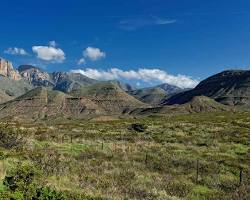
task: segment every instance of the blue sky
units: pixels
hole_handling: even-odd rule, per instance
[[[82,73],[99,78],[119,78],[132,83],[149,85],[166,81],[181,86],[185,85],[186,80],[188,86],[194,85],[196,81],[226,69],[238,68],[249,69],[250,65],[250,0],[131,0],[73,0],[69,1],[63,0],[45,0],[41,1],[27,0],[2,0],[0,16],[1,29],[0,34],[0,56],[12,60],[15,66],[22,64],[35,64],[49,71],[67,71],[81,69]],[[143,69],[152,69],[152,71],[146,71]],[[162,77],[158,77],[163,73]]]

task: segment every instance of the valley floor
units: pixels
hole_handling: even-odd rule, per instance
[[[157,199],[161,200],[196,199],[250,199],[250,113],[246,112],[239,113],[225,112],[218,113],[203,113],[167,116],[153,116],[144,118],[94,122],[73,120],[60,122],[52,122],[48,121],[37,123],[27,124],[15,122],[9,123],[2,122],[0,129],[0,199],[46,199],[85,199]],[[130,126],[134,123],[146,125],[146,130],[142,132],[137,132]]]

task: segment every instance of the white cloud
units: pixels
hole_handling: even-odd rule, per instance
[[[54,41],[50,41],[49,44],[49,46],[54,47],[58,46],[56,45],[58,44]]]
[[[46,61],[57,62],[63,62],[65,59],[65,54],[62,49],[53,47],[54,46],[33,46],[32,49],[34,53],[36,53],[38,58]]]
[[[84,58],[83,58],[79,59],[80,60],[76,63],[79,65],[87,63],[86,62]]]
[[[99,60],[99,59],[103,58],[107,57],[106,56],[105,52],[103,52],[98,48],[91,47],[87,47],[83,52],[83,56],[86,58],[88,58],[93,61]]]
[[[14,55],[28,55],[28,54],[23,48],[13,47],[14,48],[11,47],[7,49],[4,51],[4,53]]]
[[[119,22],[119,27],[124,30],[131,31],[148,26],[155,26],[164,25],[173,24],[177,22],[177,20],[173,19],[169,19],[163,18],[156,16],[152,16],[152,15],[150,16],[145,16],[133,17],[123,20]]]
[[[162,83],[166,83],[177,86],[183,88],[192,88],[196,86],[199,82],[199,81],[188,76],[184,75],[177,75],[177,76],[169,74],[166,72],[162,70],[158,69],[151,69],[141,68],[135,71],[136,70],[130,70],[126,71],[116,68],[112,68],[106,71],[102,70],[88,68],[84,70],[80,69],[76,70],[71,70],[72,73],[80,73],[91,78],[99,80],[106,80],[123,79],[130,80],[141,81],[149,83],[155,83],[157,82]]]

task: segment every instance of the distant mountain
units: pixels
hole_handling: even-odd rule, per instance
[[[185,89],[180,88],[176,86],[174,86],[166,83],[154,87],[146,88],[139,89],[130,91],[128,93],[136,98],[141,101],[152,105],[158,105],[162,100],[171,96],[171,95],[187,90]]]
[[[198,86],[191,90],[175,95],[168,99],[165,99],[161,104],[164,105],[183,104],[190,101],[193,97],[202,95],[205,96],[210,97],[219,102],[223,104],[230,105],[250,105],[250,71],[246,70],[228,70],[217,74],[210,77],[201,82]]]
[[[97,81],[89,78],[81,74],[76,73],[60,72],[54,72],[50,74],[50,73],[44,71],[37,67],[30,65],[22,65],[18,67],[18,70],[21,76],[31,84],[34,86],[39,86],[50,87],[56,90],[62,91],[65,92],[69,92],[75,89],[77,89],[83,86],[87,86],[99,82]]]
[[[130,91],[128,93],[133,96],[137,99],[145,103],[147,103],[153,105],[158,105],[161,101],[163,99],[167,96],[167,92],[162,89],[157,87],[152,87],[154,88],[146,88]]]
[[[22,65],[18,67],[18,70],[21,76],[31,84],[34,86],[41,86],[50,87],[54,87],[54,84],[49,73],[46,72],[37,67],[30,65]]]
[[[10,61],[0,59],[0,118],[14,118],[35,120],[55,118],[86,118],[107,116],[134,115],[168,114],[181,113],[227,111],[231,108],[222,104],[234,106],[235,105],[250,105],[250,71],[242,70],[231,70],[222,72],[206,79],[193,89],[182,89],[176,86],[164,84],[148,88],[136,89],[129,85],[116,80],[112,81],[98,81],[87,77],[79,73],[57,72],[49,73],[37,67],[30,65],[23,65],[19,66],[18,71],[14,69]]]
[[[177,86],[176,86],[169,84],[165,83],[157,86],[156,87],[163,89],[168,95],[171,94],[177,93],[181,92],[185,90],[190,90],[188,89],[184,89]]]
[[[98,81],[87,77],[79,73],[58,72],[57,72],[55,72],[51,74],[54,85],[55,83],[54,89],[57,90],[65,92],[70,92],[73,90],[79,89],[82,87],[88,86],[94,84],[98,82]]]
[[[110,80],[112,81],[108,81],[108,82],[116,84],[122,89],[127,92],[130,91],[135,90],[135,86],[134,88],[132,85],[125,83],[124,83],[120,81],[114,80]]]

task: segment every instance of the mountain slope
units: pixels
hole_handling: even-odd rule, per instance
[[[163,100],[169,97],[174,94],[184,91],[184,89],[166,83],[164,84],[158,85],[154,87],[146,88],[144,88],[136,90],[128,91],[128,93],[136,98],[141,101],[152,105],[157,105]]]
[[[151,108],[141,109],[135,109],[135,110],[131,112],[131,114],[136,115],[142,115],[161,114],[172,114],[187,113],[185,114],[191,113],[210,112],[220,112],[227,111],[231,110],[231,108],[225,105],[221,104],[210,98],[205,96],[195,96],[188,102],[184,104],[180,105],[174,105],[160,106]]]
[[[18,70],[21,76],[31,84],[34,86],[41,86],[50,87],[54,87],[54,84],[49,73],[46,72],[37,67],[30,65],[22,65],[18,67]]]
[[[98,81],[87,77],[83,75],[78,73],[58,72],[49,73],[44,71],[37,67],[30,65],[22,65],[18,67],[18,70],[21,76],[31,84],[34,86],[41,86],[48,87],[64,92],[70,92],[75,89],[79,89],[81,87],[86,86],[97,83]]]
[[[162,99],[163,99],[167,96],[166,91],[160,88],[156,87],[152,88],[146,88],[130,91],[128,93],[133,96],[137,99],[145,103],[151,104],[152,105],[156,105],[160,103]]]
[[[25,93],[33,88],[32,86],[25,81],[21,79],[22,80],[14,80],[7,77],[1,76],[0,77],[0,103],[2,103],[9,100],[14,99],[14,98],[19,96]]]
[[[201,95],[210,97],[221,103],[228,105],[250,105],[250,71],[246,70],[228,70],[215,75],[208,78],[203,81],[195,88],[191,90],[175,95],[170,98],[165,100],[162,104],[165,105],[182,104],[187,102],[191,100],[195,96],[201,96]]]
[[[8,118],[27,119],[34,120],[52,118],[52,119],[60,117],[64,117],[83,118],[93,115],[102,114],[106,113],[100,108],[95,103],[90,100],[86,98],[74,98],[62,92],[58,91],[51,90],[43,87],[38,87],[15,99],[0,105],[0,118]]]
[[[173,94],[181,92],[185,90],[189,90],[187,89],[183,89],[177,86],[172,85],[167,83],[162,84],[155,87],[157,87],[163,89],[169,96],[169,94]]]
[[[143,103],[126,93],[117,83],[113,82],[101,82],[96,84],[76,90],[72,91],[71,95],[75,97],[87,97],[89,98],[101,107],[108,112],[115,113],[127,112],[129,110],[139,107],[143,107],[148,106]]]
[[[55,72],[51,74],[52,78],[53,81],[55,85],[54,89],[57,90],[65,92],[70,92],[73,90],[79,89],[79,88],[91,85],[97,83],[98,81],[87,77],[79,73],[75,73],[59,72]]]

